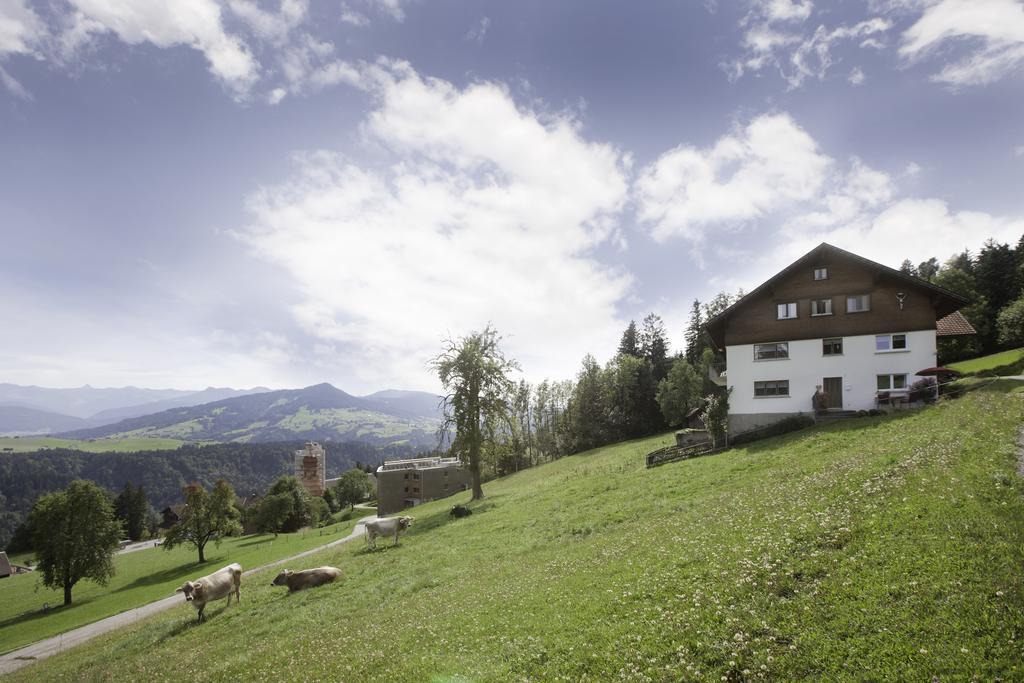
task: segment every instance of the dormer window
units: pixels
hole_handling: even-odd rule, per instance
[[[781,320],[784,319],[792,319],[797,318],[797,302],[788,302],[786,303],[781,303],[777,305],[777,319]]]
[[[814,280],[824,280],[828,279],[828,271],[827,267],[818,267],[814,269],[813,274]]]

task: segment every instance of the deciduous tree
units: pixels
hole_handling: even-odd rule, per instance
[[[340,507],[348,506],[353,509],[355,504],[361,502],[371,494],[372,489],[368,475],[359,469],[350,469],[341,476],[337,485],[332,488],[335,499]]]
[[[657,400],[665,420],[671,427],[678,427],[685,423],[687,415],[700,404],[702,396],[703,380],[698,371],[686,358],[677,358],[673,364],[668,376],[658,384]]]
[[[167,550],[182,544],[192,545],[197,551],[199,564],[205,562],[205,549],[210,540],[219,545],[224,537],[241,533],[240,515],[234,504],[235,494],[231,486],[225,480],[221,479],[216,481],[210,493],[201,484],[191,484],[183,488],[186,504],[181,520],[168,530],[163,546]]]
[[[116,518],[107,493],[92,482],[77,480],[72,482],[65,491],[45,495],[37,500],[30,515],[29,525],[33,533],[33,544],[44,585],[54,589],[63,589],[65,606],[72,603],[72,588],[84,578],[104,586],[114,573],[113,556],[122,533],[121,524]]]
[[[508,375],[519,367],[515,361],[505,357],[500,348],[501,337],[489,323],[483,331],[472,333],[459,339],[448,339],[445,350],[431,362],[447,393],[443,400],[445,428],[456,430],[451,448],[468,466],[472,481],[472,499],[483,498],[481,480],[481,455],[485,439],[484,422],[500,418],[507,421],[510,410],[508,399],[515,385]]]
[[[999,344],[1004,346],[1013,347],[1024,346],[1024,296],[1007,305],[1000,313],[997,322]]]

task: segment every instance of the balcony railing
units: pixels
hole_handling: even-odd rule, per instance
[[[712,364],[708,366],[708,377],[713,383],[719,386],[726,386],[727,382],[726,364]]]

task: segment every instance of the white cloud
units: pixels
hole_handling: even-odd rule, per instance
[[[281,44],[287,41],[290,32],[306,20],[308,12],[308,0],[281,0],[278,12],[270,12],[263,9],[253,0],[228,0],[228,6],[234,14],[247,24],[258,38],[276,44]]]
[[[1024,157],[1024,145],[1020,145],[1015,148],[1014,152],[1015,156],[1020,157]]]
[[[409,0],[354,0],[350,2],[342,2],[340,19],[345,23],[360,27],[367,25],[371,22],[367,12],[385,15],[398,22],[405,21],[405,6]],[[359,5],[365,8],[365,11],[361,11],[353,5]]]
[[[771,21],[803,21],[809,17],[813,9],[813,0],[760,0],[755,3],[756,7],[755,11],[758,11]]]
[[[286,89],[278,87],[270,91],[267,96],[267,103],[271,105],[277,105],[287,96],[288,92]]]
[[[44,24],[37,14],[21,0],[0,0],[0,57],[9,54],[30,54],[34,52],[40,40],[46,33]]]
[[[150,43],[161,48],[184,45],[202,52],[209,64],[209,70],[237,94],[244,95],[259,76],[259,66],[246,45],[240,38],[226,32],[222,23],[220,5],[214,0],[178,0],[174,3],[152,2],[148,0],[69,0],[76,11],[72,31],[79,35],[111,32],[128,44]]]
[[[405,16],[405,11],[403,5],[406,4],[406,0],[368,0],[369,4],[374,6],[384,13],[388,14],[394,19],[400,22],[404,20]]]
[[[938,199],[913,199],[907,198],[889,204],[879,213],[821,231],[790,231],[786,237],[793,241],[795,251],[806,251],[823,240],[895,268],[906,258],[919,262],[935,256],[942,260],[965,249],[977,251],[985,240],[991,238],[1014,245],[1024,232],[1024,217],[1002,217],[976,211],[952,211],[945,201]]]
[[[29,100],[32,96],[3,66],[3,61],[6,56],[15,54],[36,55],[39,44],[45,37],[47,33],[45,26],[39,16],[21,0],[0,0],[0,83],[10,92],[19,98]]]
[[[756,73],[768,68],[776,69],[792,89],[800,87],[808,77],[823,80],[837,59],[833,55],[836,45],[845,42],[857,42],[861,48],[876,48],[884,46],[879,37],[891,28],[891,22],[881,17],[873,17],[850,26],[844,25],[830,28],[821,23],[809,35],[801,25],[812,15],[813,3],[809,0],[757,0],[740,22],[743,33],[742,46],[745,52],[744,56],[722,64],[730,79],[735,81],[746,73]],[[856,85],[863,81],[863,72],[855,68],[849,80]],[[860,80],[856,80],[856,73],[860,73]]]
[[[463,38],[469,42],[473,42],[479,45],[483,43],[487,32],[490,26],[491,20],[485,16],[479,22],[469,29]]]
[[[355,10],[343,3],[340,18],[342,22],[359,27],[365,26],[369,24],[369,19],[366,15]]]
[[[975,85],[989,83],[1000,79],[1024,65],[1024,5],[1016,0],[943,0],[923,11],[923,15],[903,33],[900,53],[904,56],[913,59],[932,53],[943,43],[969,41],[978,47],[968,55],[943,67],[941,71],[933,76],[933,80],[955,86]]]
[[[863,84],[866,78],[863,70],[858,67],[854,67],[851,71],[848,77],[849,82],[854,85],[859,85]]]
[[[627,198],[626,160],[616,148],[584,140],[575,121],[524,109],[515,103],[504,85],[483,82],[460,89],[443,80],[423,78],[404,63],[384,62],[363,68],[360,82],[376,103],[363,126],[366,136],[392,154],[383,167],[358,165],[323,151],[297,157],[298,173],[287,184],[258,191],[248,203],[254,223],[241,236],[259,256],[284,268],[296,281],[304,300],[292,310],[301,326],[326,344],[343,347],[346,368],[359,384],[379,386],[421,384],[427,360],[439,350],[439,341],[449,333],[460,335],[492,321],[508,337],[508,349],[532,376],[562,376],[588,350],[603,352],[620,331],[615,308],[631,286],[629,277],[598,264],[590,250],[613,237],[614,220]]]
[[[709,149],[680,146],[664,154],[642,171],[636,183],[638,218],[650,227],[653,235],[659,241],[678,235],[699,243],[710,225],[727,226],[745,223],[796,202],[808,200],[816,196],[832,161],[820,152],[815,141],[786,114],[758,116],[746,126],[722,137]]]

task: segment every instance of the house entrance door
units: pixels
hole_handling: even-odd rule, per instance
[[[827,394],[829,399],[828,408],[833,409],[842,409],[842,396],[843,384],[842,377],[825,377],[822,384],[823,389]]]

